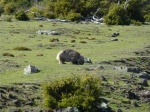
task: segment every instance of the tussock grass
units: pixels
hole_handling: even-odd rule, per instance
[[[26,47],[21,46],[19,47],[15,47],[14,50],[21,50],[30,51],[32,50]]]
[[[10,53],[4,53],[1,55],[6,56],[14,57],[14,55]]]

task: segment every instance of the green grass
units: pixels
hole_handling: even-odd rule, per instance
[[[19,21],[7,22],[1,21],[0,26],[3,30],[0,31],[1,42],[0,47],[0,54],[8,52],[14,55],[16,57],[5,57],[1,55],[1,60],[7,59],[14,62],[18,63],[21,67],[11,69],[1,73],[1,79],[0,83],[5,84],[15,82],[34,82],[38,81],[41,82],[47,80],[48,76],[51,80],[52,77],[60,77],[68,75],[84,67],[90,66],[86,64],[82,66],[71,65],[69,62],[65,65],[59,65],[55,57],[59,51],[66,48],[70,48],[74,49],[78,51],[86,57],[88,57],[94,62],[92,63],[97,63],[102,61],[111,60],[129,57],[134,57],[133,51],[140,49],[146,45],[148,45],[150,41],[149,38],[149,25],[138,26],[110,26],[90,24],[80,24],[60,23],[56,23],[55,27],[52,22],[37,21],[33,21],[25,22]],[[23,68],[29,64],[34,65],[38,67],[42,71],[33,75],[23,75]],[[44,35],[39,35],[35,33],[38,29],[49,30],[54,30],[59,31],[64,33],[60,36]],[[117,42],[110,41],[112,37],[108,37],[115,32],[119,32],[120,36],[116,37],[120,40]],[[28,48],[33,51],[20,51],[12,50],[19,46],[23,46]],[[53,38],[57,38],[61,41],[57,42],[52,42],[48,41]],[[75,37],[75,43],[71,43],[71,36]],[[43,47],[38,47],[39,43],[43,45]],[[90,40],[87,38],[95,38],[95,40]],[[84,44],[80,43],[82,41],[87,41]],[[43,54],[43,56],[39,57],[36,55]],[[99,29],[97,33],[95,30],[95,28]],[[80,33],[73,33],[76,31],[80,31]],[[15,80],[10,80],[12,76]],[[42,23],[43,27],[39,27]],[[3,66],[2,63],[0,66]],[[79,38],[82,37],[82,39]],[[71,46],[74,45],[74,47]]]
[[[18,21],[13,20],[12,22],[0,21],[0,38],[0,85],[10,85],[13,83],[43,83],[51,80],[55,80],[64,77],[70,77],[73,75],[82,75],[85,71],[83,70],[84,68],[99,65],[99,63],[103,61],[114,60],[123,58],[136,57],[133,52],[141,50],[146,46],[150,44],[150,25],[134,26],[133,25],[127,26],[111,26],[91,24],[86,24],[64,23],[54,23],[42,21],[30,21],[26,22]],[[86,57],[91,59],[93,63],[92,65],[88,64],[80,65],[73,65],[70,63],[63,65],[59,65],[57,59],[56,61],[56,56],[59,51],[67,48],[71,48],[76,50],[82,54]],[[108,70],[99,70],[91,71],[92,74],[101,74],[107,77],[111,85],[113,82],[121,73],[112,69],[111,66],[102,65]],[[24,68],[30,64],[35,66],[41,71],[35,74],[27,75],[23,74],[24,72]],[[62,33],[62,34],[58,36],[50,35],[39,35],[35,32],[39,30],[55,30]],[[140,112],[143,108],[148,105],[141,104],[142,108],[137,108],[129,109],[124,109],[125,112]],[[114,33],[119,31],[120,35],[117,37],[119,41],[115,42],[110,40],[115,37],[110,37],[110,35]],[[14,50],[14,48],[22,46],[31,49],[31,51]],[[60,42],[51,42],[49,41],[54,38],[58,38]],[[4,53],[9,53],[14,55],[14,57],[7,56],[3,56]],[[119,82],[118,86],[122,86],[123,82]],[[20,67],[8,66],[10,65],[17,65]],[[116,110],[116,106],[113,107],[113,104],[109,104]],[[36,56],[40,54],[44,56]],[[130,75],[125,73],[122,75]],[[75,43],[70,41],[75,40]],[[147,112],[146,109],[142,112]],[[44,27],[39,27],[42,25]],[[87,43],[80,43],[85,42]]]

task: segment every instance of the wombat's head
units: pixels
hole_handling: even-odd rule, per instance
[[[84,58],[81,54],[80,57],[78,59],[78,63],[79,65],[83,65],[84,63]]]

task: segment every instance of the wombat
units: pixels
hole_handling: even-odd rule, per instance
[[[57,54],[56,58],[59,62],[59,64],[65,64],[65,62],[71,62],[73,64],[83,65],[84,63],[84,57],[78,52],[74,50],[70,49],[66,49],[61,51]]]

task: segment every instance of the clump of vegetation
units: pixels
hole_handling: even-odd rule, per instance
[[[59,42],[59,39],[57,38],[54,38],[50,39],[50,42]]]
[[[79,76],[75,76],[71,78],[62,79],[51,82],[43,85],[44,89],[43,94],[44,92],[44,105],[52,109],[57,108],[55,107],[65,108],[69,106],[73,107],[77,107],[78,109],[82,111],[87,111],[94,112],[99,108],[97,107],[101,104],[101,100],[100,98],[102,94],[101,82],[98,76],[89,74],[86,74],[80,77]]]
[[[71,40],[71,43],[74,43],[75,41],[76,40]]]
[[[148,14],[144,16],[144,19],[148,22],[150,22],[150,13],[148,16]]]
[[[72,10],[72,11],[69,12],[67,16],[67,20],[68,19],[72,21],[79,21],[81,17],[81,14],[80,13],[76,13],[76,12]]]
[[[4,53],[1,55],[6,56],[14,57],[14,55],[10,53]]]
[[[10,22],[12,22],[12,18],[11,17],[7,17],[6,16],[5,21]]]
[[[127,16],[127,12],[123,7],[114,5],[115,6],[110,7],[110,11],[109,12],[105,17],[105,19],[104,19],[106,24],[111,25],[129,25],[130,23],[130,19],[128,15]]]
[[[130,22],[135,25],[140,26],[142,25],[142,22],[133,20]]]
[[[39,27],[43,27],[43,25],[39,25]]]
[[[80,43],[88,43],[85,41],[81,40]]]
[[[25,13],[24,11],[19,11],[15,13],[15,18],[18,20],[25,21],[29,20],[29,18]]]
[[[30,51],[32,50],[26,47],[21,46],[19,47],[15,47],[14,50],[23,50]]]
[[[89,38],[89,40],[96,40],[96,38]]]
[[[16,4],[9,2],[11,3],[6,4],[4,8],[5,15],[6,14],[10,15],[13,14],[15,12],[17,7],[16,8]]]

